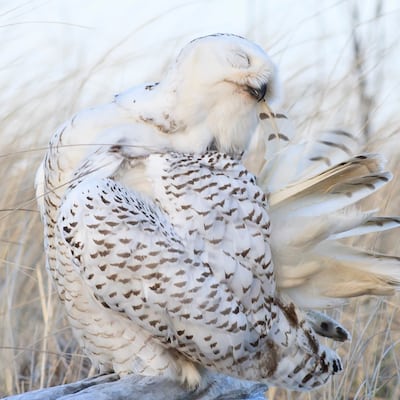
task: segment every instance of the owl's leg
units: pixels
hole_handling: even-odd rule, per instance
[[[351,340],[351,334],[338,322],[332,318],[321,312],[313,310],[306,311],[306,319],[310,324],[315,332],[316,333],[321,336],[327,337],[337,341],[343,342],[347,340]]]
[[[180,380],[182,384],[186,385],[188,389],[193,390],[197,388],[200,384],[201,380],[201,375],[199,370],[193,362],[182,357],[178,357],[177,364],[180,370]]]

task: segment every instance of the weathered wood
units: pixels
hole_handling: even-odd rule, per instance
[[[266,385],[254,382],[243,381],[222,375],[207,373],[204,378],[203,384],[198,389],[190,391],[175,382],[159,377],[129,376],[121,379],[115,374],[105,375],[87,379],[73,383],[25,393],[8,397],[4,400],[112,400],[124,400],[128,399],[155,400],[177,399],[184,400],[266,400],[265,393],[269,389]]]

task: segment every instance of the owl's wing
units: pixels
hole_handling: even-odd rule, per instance
[[[387,185],[391,178],[391,173],[385,169],[385,162],[379,154],[358,154],[358,139],[349,133],[339,130],[323,132],[311,139],[299,141],[281,116],[275,120],[276,129],[271,124],[270,119],[261,120],[255,139],[259,146],[253,145],[245,155],[246,166],[258,165],[257,183],[264,191],[269,193],[269,210],[273,231],[270,242],[275,264],[275,270],[278,288],[292,299],[297,306],[309,309],[333,306],[343,303],[346,298],[367,294],[388,295],[400,289],[400,263],[399,258],[354,248],[337,241],[339,239],[392,229],[400,226],[400,218],[376,216],[377,210],[362,211],[356,203]],[[271,148],[277,150],[271,155]],[[279,134],[272,134],[273,129]]]
[[[125,187],[113,179],[87,177],[68,191],[63,202],[57,224],[58,231],[75,267],[79,270],[83,280],[99,303],[115,312],[121,313],[149,332],[163,344],[176,348],[193,360],[207,365],[222,359],[228,352],[238,359],[247,351],[253,351],[261,332],[266,333],[272,319],[271,306],[264,298],[274,294],[268,247],[268,218],[261,193],[245,169],[228,160],[222,163],[226,170],[221,170],[216,154],[213,161],[193,160],[192,156],[152,155],[145,160],[152,174],[159,179],[154,184],[165,209],[158,206],[157,199],[153,200]],[[263,269],[259,272],[250,266],[255,265],[254,258]],[[142,180],[151,179],[151,174],[147,173]],[[248,174],[248,180],[243,178],[243,174]]]

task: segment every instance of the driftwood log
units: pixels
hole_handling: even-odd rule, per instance
[[[197,390],[189,391],[176,383],[164,378],[156,377],[129,376],[121,379],[115,374],[99,376],[82,380],[77,382],[6,397],[7,400],[112,400],[179,400],[266,400],[265,393],[268,389],[266,385],[254,382],[243,381],[222,375],[207,373],[202,384]]]

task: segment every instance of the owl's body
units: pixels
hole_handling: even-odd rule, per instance
[[[342,270],[361,258],[368,258],[364,270],[358,265],[355,269],[365,276],[368,269],[372,278],[364,280],[364,286],[348,292],[329,292],[321,282],[334,274],[335,261],[327,242],[372,224],[372,219],[357,213],[338,224],[325,218],[325,213],[337,212],[382,186],[389,178],[378,160],[369,155],[344,161],[342,156],[314,149],[317,153],[307,152],[283,133],[274,133],[258,102],[269,94],[265,83],[273,79],[270,61],[259,49],[240,38],[221,35],[194,41],[178,58],[177,67],[168,74],[165,83],[141,86],[118,97],[108,105],[77,114],[58,129],[51,139],[49,149],[37,176],[37,193],[44,226],[47,264],[78,340],[100,370],[124,374],[165,375],[193,386],[200,384],[202,368],[297,390],[307,390],[322,384],[342,368],[337,354],[319,343],[314,332],[325,334],[314,320],[307,323],[293,299],[305,309],[337,304],[345,297],[372,292],[371,285],[378,281],[380,293],[387,293],[399,284],[398,259],[375,275],[368,255],[342,251],[352,262],[339,261]],[[214,53],[222,86],[208,85],[201,69],[199,81],[208,90],[181,90],[190,84],[176,79],[185,61],[204,56],[202,44],[221,45],[228,55],[221,60],[221,52]],[[377,230],[398,225],[396,219],[378,220],[374,223]],[[309,211],[318,208],[320,217],[314,224]],[[227,59],[229,65],[227,77],[220,74]],[[196,57],[190,52],[198,46],[201,51]],[[232,105],[226,91],[237,98]],[[320,160],[329,160],[333,165],[320,165]],[[346,332],[340,331],[338,341],[346,337]],[[182,100],[189,113],[182,113]],[[173,103],[178,103],[175,116]],[[221,100],[217,88],[223,90]]]
[[[340,361],[334,353],[319,344],[312,330],[292,304],[284,304],[277,295],[269,244],[270,226],[265,195],[255,183],[255,178],[235,159],[221,153],[211,152],[201,155],[171,153],[150,155],[140,159],[125,159],[114,145],[92,155],[77,168],[70,185],[60,190],[60,181],[46,184],[44,200],[46,210],[45,219],[49,268],[55,279],[60,296],[64,302],[72,325],[82,345],[102,370],[113,370],[122,374],[166,375],[195,386],[200,380],[200,366],[245,379],[267,381],[272,384],[304,389],[323,384],[331,374],[341,369]],[[104,177],[89,175],[95,166],[108,165]],[[51,171],[51,151],[46,170]],[[135,191],[135,182],[139,182],[140,192]]]

